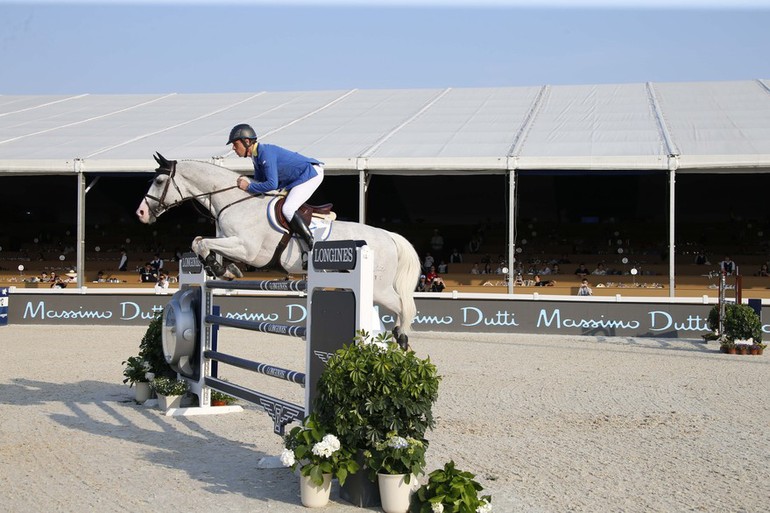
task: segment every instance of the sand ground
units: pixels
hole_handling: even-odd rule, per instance
[[[438,426],[429,433],[428,471],[453,458],[459,468],[475,473],[498,512],[670,512],[677,511],[762,512],[770,509],[770,396],[770,357],[721,355],[713,342],[707,346],[694,340],[418,333],[411,341],[419,356],[431,356],[443,378],[435,411]],[[297,479],[287,468],[260,469],[259,459],[280,453],[281,443],[267,415],[247,403],[242,413],[181,418],[163,416],[158,409],[134,403],[133,390],[122,384],[122,360],[136,353],[144,328],[45,327],[24,325],[0,327],[0,510],[12,512],[69,511],[270,511],[280,513],[305,511],[299,500]],[[302,341],[223,329],[219,349],[299,370],[304,366]],[[303,391],[295,385],[231,373],[230,381],[252,380],[270,393],[301,403]],[[321,511],[368,511],[341,501],[335,486],[330,504]]]

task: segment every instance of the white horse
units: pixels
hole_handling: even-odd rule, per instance
[[[168,161],[158,153],[155,158],[159,165],[152,183],[136,212],[141,223],[152,223],[165,211],[189,199],[195,199],[208,210],[216,220],[220,236],[215,238],[194,237],[191,248],[217,275],[230,279],[242,275],[232,263],[226,270],[216,260],[215,252],[235,261],[258,267],[279,263],[289,273],[303,274],[301,257],[303,252],[298,238],[292,237],[280,255],[275,252],[286,231],[270,222],[268,212],[277,195],[251,195],[235,186],[238,174],[226,168],[201,161]],[[324,236],[329,240],[365,240],[374,253],[374,302],[394,312],[397,317],[394,333],[402,347],[408,347],[407,338],[416,310],[413,294],[420,274],[420,260],[413,246],[401,235],[359,223],[334,221]],[[316,230],[316,240],[320,240]]]

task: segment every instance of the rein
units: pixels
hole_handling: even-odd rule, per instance
[[[220,189],[204,193],[189,196],[185,198],[175,179],[176,169],[175,161],[170,170],[165,173],[159,170],[158,174],[168,174],[170,178],[166,182],[163,190],[159,198],[151,195],[149,193],[145,194],[145,200],[150,199],[158,203],[154,209],[147,201],[149,209],[154,217],[157,217],[164,212],[188,200],[208,197],[209,206],[211,203],[211,197],[216,194],[229,191],[239,187],[235,185]],[[169,188],[172,182],[181,199],[168,204],[165,201]],[[216,218],[217,223],[223,211],[233,205],[252,198],[256,196],[250,195],[233,202],[226,205],[220,211]],[[209,210],[206,214],[213,219],[214,219]]]

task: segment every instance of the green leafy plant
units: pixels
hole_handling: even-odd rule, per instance
[[[237,400],[236,398],[228,394],[215,390],[211,390],[211,401],[221,401],[228,405],[235,403]]]
[[[445,464],[443,469],[437,469],[430,473],[428,482],[420,487],[412,496],[409,511],[413,513],[491,513],[491,495],[479,496],[479,492],[484,489],[475,479],[472,473],[456,469],[454,461],[450,461]]]
[[[374,481],[377,473],[394,474],[405,474],[404,482],[409,483],[412,474],[417,475],[422,473],[426,465],[425,460],[426,443],[410,437],[401,437],[393,431],[385,441],[378,443],[373,449],[364,451],[367,466],[370,470],[370,478]]]
[[[302,475],[309,476],[314,484],[319,485],[323,484],[323,474],[331,474],[339,480],[340,485],[344,484],[348,475],[356,472],[360,469],[352,451],[341,444],[338,438],[323,425],[315,414],[313,413],[304,419],[302,425],[294,428],[284,436],[284,442],[285,448],[280,457],[282,464],[295,470],[299,467]]]
[[[330,358],[325,369],[319,378],[314,407],[321,421],[332,428],[345,446],[360,449],[372,448],[387,439],[389,433],[398,432],[400,436],[423,440],[426,430],[435,426],[432,407],[438,397],[438,387],[440,380],[435,366],[429,358],[421,359],[414,352],[401,350],[388,332],[373,338],[367,333],[360,330],[354,343],[339,350]]]
[[[726,304],[724,323],[724,337],[729,341],[754,339],[752,340],[759,343],[762,339],[762,327],[760,318],[750,306],[741,304]]]
[[[146,331],[140,343],[139,357],[149,362],[153,373],[157,376],[175,377],[176,373],[166,361],[163,350],[162,343],[162,333],[163,325],[162,312],[158,312],[150,322]]]
[[[139,382],[148,382],[152,380],[153,376],[150,363],[139,356],[133,356],[122,362],[125,367],[123,371],[124,378],[123,383],[128,383],[130,387]]]
[[[185,395],[189,389],[189,385],[187,381],[163,376],[159,376],[151,381],[151,387],[157,394],[166,396]]]
[[[719,327],[719,305],[717,304],[712,307],[708,313],[707,322],[708,329],[713,333],[717,334]]]

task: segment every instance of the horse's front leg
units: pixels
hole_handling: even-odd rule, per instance
[[[239,268],[234,264],[229,264],[226,268],[217,260],[216,255],[220,254],[232,260],[246,262],[247,251],[240,238],[236,237],[210,238],[205,238],[198,236],[193,240],[192,249],[216,277],[223,278],[230,280],[243,275]]]

